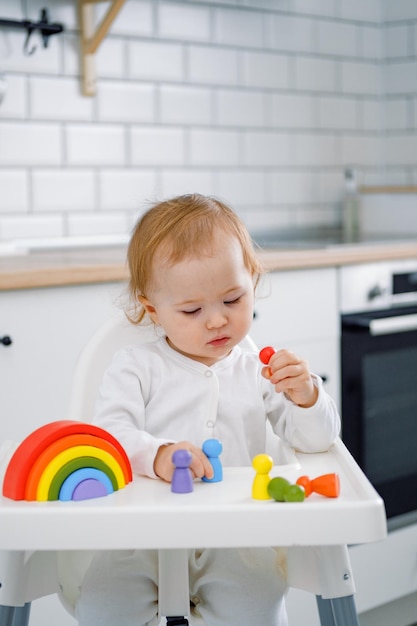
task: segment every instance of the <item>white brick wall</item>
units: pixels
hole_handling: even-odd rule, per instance
[[[127,0],[96,55],[98,91],[95,99],[81,96],[76,1],[49,0],[50,20],[65,24],[65,34],[51,37],[47,50],[35,34],[36,53],[27,57],[23,52],[24,32],[0,29],[0,74],[4,72],[9,90],[0,108],[0,239],[125,233],[149,200],[192,191],[221,195],[238,210],[252,230],[297,225],[338,225],[343,185],[343,168],[352,164],[359,168],[362,183],[417,183],[417,3],[413,0],[183,0]],[[0,17],[38,19],[45,0],[31,0],[25,3],[1,0]],[[101,18],[107,4],[97,3],[97,20]]]

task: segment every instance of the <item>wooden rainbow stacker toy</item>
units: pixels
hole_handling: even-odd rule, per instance
[[[30,434],[17,448],[8,464],[3,481],[3,496],[16,500],[38,501],[59,500],[63,501],[88,499],[107,495],[127,485],[132,479],[132,472],[129,460],[122,446],[110,433],[94,425],[70,420],[52,422],[41,427]]]

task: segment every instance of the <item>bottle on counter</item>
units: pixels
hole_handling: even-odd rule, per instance
[[[351,242],[352,243],[359,241],[360,237],[359,204],[359,198],[356,171],[352,168],[346,168],[344,173],[345,189],[342,210],[342,229],[343,241],[347,243]]]

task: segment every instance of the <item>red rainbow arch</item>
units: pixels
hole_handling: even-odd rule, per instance
[[[49,423],[32,432],[17,448],[8,464],[3,481],[3,496],[16,500],[40,501],[55,500],[79,500],[106,495],[122,488],[132,481],[131,465],[124,449],[114,436],[105,430],[94,425],[70,420],[62,420]]]

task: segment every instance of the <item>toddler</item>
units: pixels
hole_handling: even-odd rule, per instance
[[[202,443],[209,438],[219,439],[223,443],[222,462],[223,466],[249,466],[255,455],[265,452],[267,420],[283,442],[306,453],[327,450],[339,433],[340,423],[334,403],[324,390],[320,378],[310,373],[307,363],[292,352],[282,349],[274,354],[266,368],[261,365],[257,354],[241,350],[239,344],[249,332],[253,316],[255,291],[262,269],[246,228],[232,210],[218,199],[194,194],[174,198],[154,205],[137,223],[128,248],[131,306],[127,313],[131,323],[138,324],[151,321],[160,332],[160,338],[151,343],[131,345],[117,352],[105,374],[96,405],[94,422],[112,433],[126,449],[135,473],[171,482],[174,469],[172,457],[175,450],[185,448],[192,452],[191,471],[195,479],[213,476],[212,466],[202,450]],[[287,626],[285,601],[286,586],[284,553],[277,548],[231,549],[203,549],[189,550],[191,625],[203,621],[206,626],[238,626],[253,624],[268,626]],[[157,551],[131,551],[98,552],[83,582],[76,613],[80,626],[141,626],[157,623],[158,569]]]

